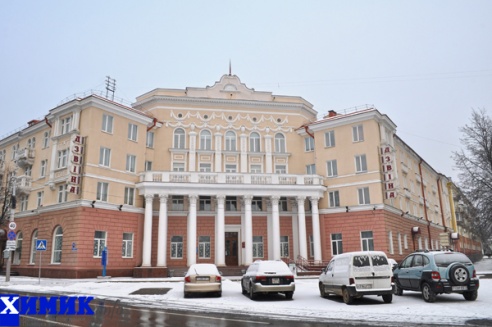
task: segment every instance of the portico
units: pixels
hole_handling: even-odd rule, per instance
[[[151,267],[152,247],[152,224],[154,213],[154,198],[158,196],[159,202],[158,213],[157,250],[157,267],[168,267],[168,217],[170,213],[167,203],[169,198],[176,195],[186,197],[188,201],[186,221],[186,265],[189,266],[197,262],[197,225],[198,203],[200,196],[212,197],[216,206],[210,214],[214,215],[215,232],[213,245],[215,250],[214,262],[218,266],[226,266],[226,232],[234,228],[238,233],[238,264],[247,266],[253,262],[253,216],[267,216],[268,226],[267,237],[271,245],[266,256],[270,259],[277,260],[281,259],[280,239],[281,235],[279,202],[281,198],[287,198],[293,203],[291,212],[281,214],[292,217],[292,231],[295,244],[292,259],[298,254],[304,258],[308,257],[305,202],[309,200],[311,209],[312,231],[309,231],[312,236],[314,260],[321,261],[321,243],[318,208],[318,200],[324,193],[321,176],[314,175],[243,174],[183,172],[146,172],[141,175],[141,182],[137,184],[138,191],[145,196],[145,210],[142,251],[142,267]],[[225,203],[226,197],[237,197],[241,204],[241,209],[234,214],[240,215],[240,224],[236,226],[226,225],[226,214]],[[267,199],[268,210],[259,212],[253,209],[253,199]],[[201,183],[205,178],[209,183]]]

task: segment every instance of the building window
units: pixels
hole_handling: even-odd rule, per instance
[[[335,145],[335,135],[333,130],[325,133],[325,147],[334,147]]]
[[[226,164],[225,167],[225,172],[228,173],[236,173],[237,171],[237,165],[235,164]]]
[[[263,237],[261,236],[253,236],[253,258],[263,258],[264,254],[263,253]]]
[[[36,142],[36,138],[34,137],[30,138],[29,138],[27,142],[27,148],[32,149],[36,148],[35,147]]]
[[[124,202],[124,204],[129,205],[134,205],[134,201],[135,189],[131,187],[125,187]]]
[[[30,165],[26,167],[25,170],[25,175],[28,176],[32,176],[32,166]]]
[[[70,131],[72,118],[71,116],[70,116],[63,119],[61,119],[61,121],[60,128],[61,126],[60,135],[62,135],[67,133]]]
[[[398,249],[400,256],[403,252],[402,251],[402,242],[401,233],[398,233]]]
[[[200,149],[203,150],[211,150],[211,135],[210,131],[206,130],[202,130],[200,134]]]
[[[106,245],[106,232],[104,231],[95,231],[94,237],[93,250],[93,257],[97,257],[98,258],[102,257],[102,254],[104,249]]]
[[[284,212],[286,212],[288,208],[287,199],[286,197],[280,197],[279,202],[279,211]]]
[[[315,146],[314,142],[314,138],[313,138],[309,136],[309,137],[304,138],[305,147],[305,151],[307,152],[314,151],[314,146]]]
[[[261,165],[256,164],[252,164],[250,167],[250,172],[253,173],[260,173],[262,172]]]
[[[209,258],[211,257],[210,248],[211,250],[210,241],[210,236],[199,236],[199,240],[198,249],[199,258]]]
[[[200,172],[210,172],[212,171],[211,164],[209,163],[200,163],[199,168]]]
[[[66,149],[65,149],[58,151],[57,168],[63,168],[67,167],[68,155],[68,150]]]
[[[145,161],[145,171],[152,171],[152,161]]]
[[[179,128],[174,131],[174,148],[179,149],[184,149],[185,147],[185,132],[183,129]]]
[[[46,175],[47,164],[47,160],[42,160],[41,162],[40,173],[40,177],[45,177]]]
[[[22,252],[23,237],[23,233],[22,232],[18,232],[16,236],[16,248],[13,257],[13,264],[20,264]]]
[[[132,258],[133,256],[133,233],[123,233],[122,248],[122,257],[125,258]]]
[[[338,207],[340,206],[339,191],[337,190],[335,191],[330,191],[329,194],[329,207]]]
[[[352,126],[353,138],[353,142],[360,142],[364,141],[363,125]]]
[[[129,123],[128,126],[128,139],[132,141],[137,141],[137,137],[138,127],[136,124]]]
[[[407,250],[408,248],[408,239],[406,233],[404,236],[404,243],[403,241],[404,245],[404,249]]]
[[[51,262],[54,263],[61,263],[62,255],[63,234],[63,230],[61,226],[58,226],[55,230],[53,238],[53,242],[52,257]]]
[[[335,177],[338,175],[337,168],[337,160],[330,160],[328,161],[327,162],[327,177]]]
[[[171,259],[182,259],[183,257],[183,237],[181,236],[172,236],[171,239]]]
[[[179,162],[174,162],[173,165],[173,171],[176,172],[184,172],[185,170],[185,163]]]
[[[393,236],[392,231],[389,231],[388,234],[389,248],[389,252],[390,254],[394,254],[393,240]]]
[[[41,192],[37,192],[37,208],[41,207],[43,206],[44,192],[45,191],[39,191]]]
[[[110,163],[111,149],[102,147],[100,149],[100,155],[99,164],[103,166],[108,167],[110,166]]]
[[[228,151],[236,151],[236,134],[232,131],[228,131],[225,135],[225,150]]]
[[[287,173],[286,169],[286,165],[275,165],[275,173],[278,174],[285,174]]]
[[[252,211],[262,211],[262,198],[260,197],[253,197],[252,202]]]
[[[237,211],[237,197],[233,196],[226,196],[225,203],[225,210],[228,211]]]
[[[136,156],[134,155],[127,155],[126,160],[126,170],[129,172],[133,172],[133,174],[136,170]]]
[[[363,155],[359,155],[355,156],[356,172],[357,173],[367,172],[367,165],[366,156],[365,154]]]
[[[184,209],[184,197],[180,195],[173,195],[172,198],[172,210],[175,211],[183,211]]]
[[[97,189],[96,200],[106,202],[108,201],[108,190],[109,184],[105,182],[98,182],[97,187]]]
[[[38,231],[37,229],[33,231],[33,232],[31,240],[31,249],[30,253],[29,264],[33,264],[35,263],[36,245],[38,237]]]
[[[363,188],[359,188],[358,191],[359,205],[370,204],[369,187],[365,187]]]
[[[260,152],[260,136],[258,133],[254,132],[250,134],[250,152]]]
[[[316,165],[314,164],[309,164],[311,165],[306,165],[306,174],[311,175],[315,175],[316,173]]]
[[[24,195],[20,197],[20,211],[26,211],[28,206],[28,196],[26,195]]]
[[[50,136],[50,132],[49,131],[45,131],[47,132],[44,132],[43,137],[43,148],[47,148],[49,145]]]
[[[373,231],[362,231],[361,233],[362,251],[373,251],[374,249]]]
[[[343,252],[342,234],[340,233],[333,233],[335,234],[331,234],[332,251],[332,255],[336,255],[344,253]]]
[[[199,210],[202,211],[211,211],[211,197],[209,196],[200,196],[199,199]]]
[[[289,237],[287,236],[280,236],[280,253],[282,258],[289,258]]]
[[[63,184],[58,187],[58,203],[62,203],[67,202],[68,191],[68,186],[67,184]]]
[[[102,131],[108,133],[112,134],[113,132],[113,116],[107,115],[108,114],[103,114],[102,121]]]
[[[154,132],[147,132],[146,139],[146,147],[149,148],[154,148]]]
[[[279,133],[275,134],[275,153],[285,153],[286,151],[286,146],[285,139],[284,135],[283,135]]]

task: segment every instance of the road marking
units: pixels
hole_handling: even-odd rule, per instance
[[[22,318],[29,319],[42,322],[47,325],[55,325],[69,327],[81,327],[81,326],[70,324],[54,321],[49,320],[45,319],[38,318],[30,316],[21,315]]]

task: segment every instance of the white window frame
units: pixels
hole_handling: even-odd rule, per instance
[[[306,174],[311,175],[315,175],[316,173],[316,165],[314,164],[309,164],[311,165],[306,165]]]
[[[44,191],[40,191],[38,192],[37,193],[37,208],[41,207],[43,206],[44,198]]]
[[[210,163],[200,163],[199,166],[199,171],[202,172],[212,172],[212,164]]]
[[[262,173],[262,165],[260,164],[251,164],[250,167],[250,173]]]
[[[207,259],[211,258],[211,237],[209,236],[199,236],[198,239],[199,243],[198,244],[198,255],[199,259]]]
[[[280,236],[280,254],[281,258],[288,258],[290,257],[289,244],[289,236]]]
[[[128,126],[128,139],[132,141],[137,141],[138,129],[138,125],[131,123],[129,123]]]
[[[254,153],[261,152],[261,138],[258,132],[252,132],[250,135],[249,140],[250,146],[249,148],[250,152],[256,152]]]
[[[102,253],[107,243],[107,232],[105,231],[100,231],[96,230],[94,234],[93,251],[93,257],[96,258],[100,258],[102,257]]]
[[[134,173],[136,172],[136,157],[137,156],[128,154],[126,158],[126,171]]]
[[[336,143],[335,142],[335,135],[334,130],[329,131],[325,132],[324,137],[325,135],[325,147],[334,147]]]
[[[45,148],[49,147],[50,133],[51,132],[48,131],[44,132],[43,141],[43,148]]]
[[[286,153],[286,142],[285,137],[284,135],[280,133],[276,133],[274,139],[275,147],[274,152],[277,153]]]
[[[340,205],[340,201],[339,190],[333,190],[328,193],[329,197],[329,207],[332,208],[339,207]]]
[[[111,151],[111,149],[104,147],[100,147],[100,152],[99,165],[106,167],[110,167]]]
[[[31,241],[31,246],[30,253],[29,264],[35,264],[35,255],[37,251],[36,250],[36,245],[38,237],[38,229],[35,229],[32,234]]]
[[[275,174],[287,174],[286,164],[285,166],[285,164],[281,165],[276,164],[275,167]]]
[[[237,143],[236,139],[236,135],[235,132],[231,131],[227,131],[225,134],[225,150],[228,151],[237,151],[236,143]]]
[[[101,130],[106,133],[112,134],[113,132],[113,123],[114,119],[113,116],[105,114],[103,114],[102,121],[102,126]]]
[[[134,234],[132,233],[124,232],[122,236],[122,258],[133,258],[133,250],[134,238]]]
[[[373,251],[374,249],[374,236],[373,231],[362,231],[360,232],[361,242],[361,250],[364,251]],[[371,233],[371,235],[369,236],[363,236],[363,233]]]
[[[356,173],[363,173],[367,172],[367,162],[366,155],[364,154],[360,155],[356,155],[355,158],[355,163]]]
[[[199,149],[202,150],[208,151],[212,150],[212,135],[210,131],[206,130],[202,130],[200,133],[200,145]]]
[[[225,211],[237,211],[238,209],[238,204],[237,197],[235,196],[226,196],[225,201]]]
[[[394,254],[393,237],[393,235],[392,231],[389,231],[388,234],[389,249],[389,253],[392,254]]]
[[[331,160],[326,161],[327,173],[327,177],[337,177],[338,175],[337,164],[337,160],[335,159]]]
[[[183,162],[173,162],[173,171],[176,172],[184,172],[185,170],[185,163]]]
[[[173,136],[173,145],[175,149],[185,149],[186,139],[186,134],[183,128],[178,128],[174,131]]]
[[[359,205],[365,205],[370,204],[370,192],[369,187],[363,187],[357,189],[358,193],[358,197]]]
[[[61,264],[62,256],[63,234],[63,230],[61,226],[57,226],[54,232],[53,236],[52,245],[53,243],[52,250],[51,263],[54,264]]]
[[[225,164],[225,172],[228,173],[237,173],[237,165],[235,164]]]
[[[45,177],[46,175],[46,170],[48,165],[47,164],[47,160],[43,160],[41,161],[40,170],[40,177]]]
[[[305,147],[305,151],[307,152],[311,152],[314,151],[315,143],[314,144],[314,139],[311,137],[309,136],[304,138]]]
[[[150,161],[146,160],[145,163],[145,171],[152,171],[152,161]]]
[[[69,116],[62,119],[61,118],[60,125],[60,135],[63,135],[68,133],[71,129],[72,120],[72,116]]]
[[[175,236],[171,236],[170,253],[170,258],[173,259],[182,259],[183,257],[183,236],[177,235],[173,235]]]
[[[57,161],[57,168],[60,169],[65,168],[67,167],[68,159],[68,149],[58,150]]]
[[[134,205],[135,193],[135,188],[131,187],[125,187],[124,202],[125,205]]]
[[[96,200],[99,201],[106,202],[108,201],[109,183],[105,182],[98,182],[97,185]]]
[[[184,209],[184,196],[180,195],[172,195],[171,201],[172,207],[172,211],[183,211]]]
[[[342,233],[332,233],[330,236],[331,240],[331,244],[332,256],[336,255],[344,253],[343,252],[343,237]]]
[[[352,127],[353,141],[354,142],[360,142],[364,141],[364,134],[363,125],[361,124]]]
[[[64,185],[59,185],[58,190],[58,203],[62,203],[67,202],[68,194],[68,185],[66,184],[62,184]]]
[[[252,244],[253,250],[253,258],[263,258],[264,256],[264,251],[263,236],[253,236],[253,240]]]
[[[154,148],[154,138],[155,136],[154,132],[150,131],[148,131],[146,135],[146,147],[149,148]]]

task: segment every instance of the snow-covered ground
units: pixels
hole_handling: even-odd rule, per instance
[[[435,303],[431,304],[424,302],[419,292],[405,292],[403,296],[394,296],[391,304],[385,304],[380,297],[368,296],[352,305],[347,305],[338,297],[332,296],[325,299],[320,297],[316,278],[297,278],[294,298],[291,302],[280,297],[259,299],[254,301],[242,294],[238,277],[224,277],[222,298],[208,297],[197,297],[185,299],[183,295],[183,278],[143,279],[122,278],[73,280],[69,279],[43,279],[12,276],[9,283],[4,282],[4,276],[0,276],[0,291],[11,291],[50,292],[61,293],[69,295],[80,294],[110,299],[116,299],[136,305],[193,310],[201,311],[238,312],[263,316],[281,316],[288,319],[320,321],[327,319],[344,320],[393,322],[403,324],[408,322],[424,324],[465,325],[467,321],[475,319],[487,319],[492,325],[492,279],[481,279],[478,299],[473,302],[465,301],[462,295],[456,294],[439,295]],[[171,288],[165,295],[131,295],[131,293],[144,288]],[[485,259],[477,265],[478,274],[492,272],[492,259]]]

